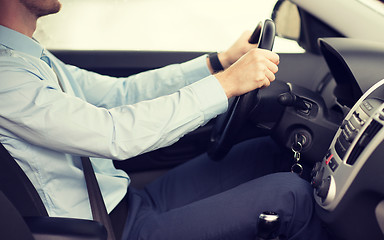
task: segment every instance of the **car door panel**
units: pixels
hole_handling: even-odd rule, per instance
[[[197,52],[147,51],[117,51],[113,50],[109,51],[105,50],[106,51],[99,50],[95,51],[85,50],[52,50],[51,52],[65,63],[70,64],[92,71],[102,74],[119,77],[128,76],[143,71],[157,68],[171,64],[184,62],[204,54],[204,52]]]

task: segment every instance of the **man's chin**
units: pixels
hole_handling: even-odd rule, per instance
[[[57,13],[61,10],[62,5],[58,0],[54,5],[48,8],[42,9],[39,10],[41,11],[37,13],[38,17],[46,16],[49,15]]]
[[[35,15],[36,17],[40,17],[52,14],[59,12],[61,8],[61,4],[59,0],[47,0],[43,1],[27,0],[19,0],[21,4],[23,4],[24,5],[26,9],[28,9],[30,13]]]

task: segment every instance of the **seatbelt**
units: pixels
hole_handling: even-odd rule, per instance
[[[112,226],[111,221],[106,208],[96,177],[90,159],[87,157],[81,157],[86,184],[91,208],[92,214],[94,220],[99,222],[104,225],[107,230],[108,234],[108,240],[116,240]]]
[[[104,225],[108,233],[108,240],[116,240],[112,226],[111,221],[109,216],[102,196],[101,191],[99,186],[89,157],[81,157],[86,184],[90,203],[93,219]],[[62,91],[65,92],[61,81],[59,76],[56,71],[52,65],[51,59],[43,52],[41,58],[45,62],[50,66],[56,75],[59,85]]]

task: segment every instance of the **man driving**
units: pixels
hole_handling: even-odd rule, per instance
[[[92,217],[80,156],[90,156],[108,212],[111,217],[117,238],[132,239],[254,239],[257,233],[256,225],[259,214],[266,210],[277,212],[281,217],[280,234],[288,239],[327,239],[314,212],[311,188],[309,184],[293,173],[273,173],[283,168],[284,152],[269,138],[252,139],[236,146],[221,162],[213,162],[204,154],[174,169],[141,190],[130,187],[130,179],[126,173],[114,167],[112,160],[124,160],[172,144],[185,135],[227,110],[228,99],[271,84],[278,70],[279,56],[271,51],[258,49],[256,44],[247,43],[251,32],[244,33],[229,49],[213,57],[222,65],[223,70],[217,72],[210,59],[205,55],[184,63],[172,65],[125,78],[114,78],[87,71],[63,63],[33,39],[37,18],[58,12],[62,4],[57,0],[0,0],[0,140],[26,174],[37,190],[50,216],[88,219]],[[121,209],[125,209],[122,220],[121,216]]]

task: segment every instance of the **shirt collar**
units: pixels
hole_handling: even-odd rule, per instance
[[[36,57],[39,58],[41,57],[44,49],[38,42],[18,32],[4,26],[0,25],[0,45],[2,45],[10,49],[28,54]]]

